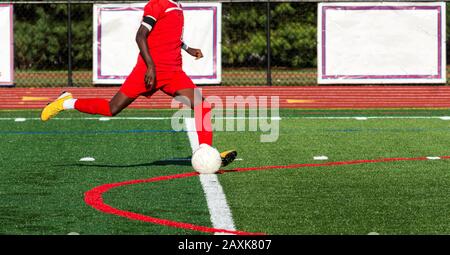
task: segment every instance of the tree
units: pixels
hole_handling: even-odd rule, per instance
[[[20,68],[54,70],[62,70],[67,69],[68,50],[67,33],[68,29],[67,22],[67,5],[63,4],[35,4],[31,5],[21,4],[14,5],[15,63]],[[74,66],[82,68],[91,67],[92,53],[92,6],[87,4],[81,4],[79,5],[73,5],[73,21],[72,25],[73,47],[72,55],[73,55]]]
[[[289,67],[314,67],[316,63],[316,5],[309,3],[275,3],[271,5],[271,38],[272,62],[274,66]],[[267,18],[266,11],[266,3],[235,3],[230,5],[224,5],[223,18],[223,62],[225,66],[254,66],[252,67],[264,66],[267,60],[266,44],[267,46],[266,27]]]

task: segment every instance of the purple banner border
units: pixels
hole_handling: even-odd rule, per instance
[[[101,22],[101,17],[102,11],[143,11],[144,7],[105,7],[101,8],[98,8],[97,23],[97,43],[98,41],[97,50],[97,79],[106,79],[110,80],[121,79],[125,79],[128,77],[126,76],[110,75],[102,74],[101,65],[101,37],[102,33]],[[217,16],[217,7],[213,6],[193,6],[191,7],[182,7],[183,10],[200,10],[213,11],[213,74],[209,75],[194,75],[188,76],[192,79],[217,79]]]
[[[441,23],[442,19],[442,10],[441,6],[323,6],[322,9],[322,75],[321,79],[441,79],[442,77],[442,27]],[[438,28],[438,74],[424,75],[327,75],[326,72],[326,11],[329,10],[436,10],[438,13]]]
[[[0,82],[0,86],[8,87],[9,86],[14,86],[14,42],[13,23],[13,4],[0,4],[0,7],[10,7],[10,14],[9,12],[10,18],[10,36],[11,40],[10,49],[10,80],[7,82]]]

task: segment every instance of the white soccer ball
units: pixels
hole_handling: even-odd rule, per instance
[[[218,150],[206,144],[201,144],[197,150],[193,153],[191,161],[194,170],[202,174],[212,174],[218,171],[221,165],[221,159],[220,154]]]

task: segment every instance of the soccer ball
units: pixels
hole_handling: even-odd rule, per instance
[[[202,174],[212,174],[218,171],[221,165],[221,159],[220,154],[216,149],[212,147],[207,144],[201,144],[197,150],[193,154],[191,161],[194,170]]]

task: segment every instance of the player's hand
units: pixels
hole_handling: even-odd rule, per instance
[[[196,58],[196,60],[201,59],[199,58],[203,58],[203,54],[201,50],[199,49],[192,48],[188,48],[187,52],[192,56]]]
[[[154,68],[152,67],[148,67],[145,76],[145,80],[146,88],[149,90],[155,89],[154,88],[156,84],[156,73]]]

